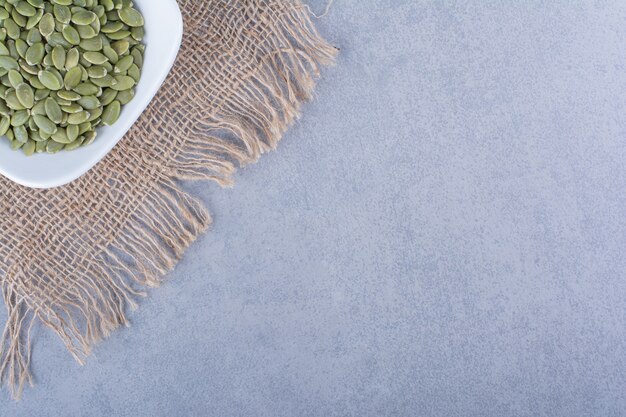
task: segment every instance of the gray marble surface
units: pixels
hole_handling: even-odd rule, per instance
[[[505,1],[337,0],[330,14],[318,23],[321,31],[343,50],[336,67],[325,71],[313,103],[307,105],[302,119],[286,136],[278,151],[236,174],[237,187],[225,191],[212,184],[186,184],[213,211],[214,227],[193,246],[162,288],[154,291],[131,316],[133,324],[100,345],[86,366],[77,366],[53,334],[37,330],[34,358],[37,385],[17,404],[1,391],[0,416],[106,416],[625,416],[626,406],[626,3],[615,1]],[[323,1],[313,1],[313,9],[323,10]]]

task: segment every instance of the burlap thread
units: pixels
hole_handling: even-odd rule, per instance
[[[0,282],[8,318],[0,344],[0,375],[15,398],[19,397],[26,383],[33,383],[30,369],[31,327],[40,322],[57,333],[75,360],[83,364],[93,345],[127,322],[127,310],[134,308],[147,287],[156,287],[184,253],[185,249],[210,225],[211,219],[205,207],[179,187],[179,180],[213,180],[224,186],[231,185],[235,168],[253,162],[263,153],[274,148],[285,131],[298,115],[301,103],[310,99],[320,65],[331,64],[337,51],[319,36],[303,5],[297,0],[178,0],[186,23],[183,44],[173,71],[147,110],[117,147],[90,172],[72,184],[53,190],[29,190],[0,177]]]

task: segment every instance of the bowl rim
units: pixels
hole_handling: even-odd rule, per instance
[[[116,146],[132,127],[153,99],[169,74],[175,62],[182,43],[183,29],[183,19],[177,0],[163,0],[172,6],[172,14],[167,14],[172,26],[167,29],[174,43],[168,44],[167,61],[163,62],[158,71],[156,81],[146,87],[147,93],[144,97],[137,97],[124,109],[132,115],[122,125],[114,125],[118,130],[108,142],[106,146],[95,148],[93,153],[86,155],[84,163],[73,167],[57,175],[46,175],[35,180],[21,176],[0,164],[0,174],[12,181],[26,187],[40,189],[47,189],[59,187],[74,181],[92,169]],[[52,155],[36,155],[52,158],[63,153]]]

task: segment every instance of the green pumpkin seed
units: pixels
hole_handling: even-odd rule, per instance
[[[8,73],[8,78],[10,83],[13,88],[16,88],[19,84],[23,83],[24,79],[22,75],[16,70],[10,70]]]
[[[65,49],[61,46],[57,46],[53,48],[51,55],[52,62],[55,67],[59,70],[61,70],[65,68],[66,57],[66,53]]]
[[[53,122],[57,124],[61,123],[63,115],[61,108],[57,102],[53,98],[49,98],[45,100],[45,115]]]
[[[140,42],[141,41],[142,41],[145,35],[145,32],[143,27],[133,27],[131,30],[131,35],[133,39]]]
[[[18,68],[18,64],[16,59],[12,57],[2,55],[4,56],[0,56],[0,68],[6,69],[7,70],[16,69]]]
[[[38,29],[32,29],[29,30],[26,41],[29,46],[42,42],[42,37]]]
[[[101,65],[106,62],[107,62],[107,59],[105,55],[99,52],[95,52],[89,51],[90,52],[85,52],[83,56],[90,63],[96,65]]]
[[[20,142],[16,140],[12,140],[10,146],[13,151],[21,149],[24,144],[25,143]],[[12,137],[14,138],[12,129],[7,132],[7,137],[11,138]]]
[[[23,16],[28,17],[34,16],[36,13],[36,9],[27,2],[23,0],[19,1],[15,4],[15,10]]]
[[[116,32],[110,33],[108,34],[108,38],[114,40],[122,40],[130,37],[131,33],[130,31],[126,30],[121,30]]]
[[[10,55],[10,51],[9,50],[3,42],[0,42],[0,55],[8,56]]]
[[[134,79],[129,76],[119,75],[114,77],[116,82],[110,87],[114,89],[115,90],[120,91],[127,90],[131,88],[136,84]]]
[[[112,103],[105,107],[102,116],[102,123],[109,126],[113,125],[119,118],[121,109],[121,105],[119,101],[115,100]]]
[[[92,23],[93,21],[97,19],[97,15],[95,13],[85,10],[80,10],[72,15],[71,20],[74,24],[79,25],[88,25]]]
[[[66,113],[70,114],[77,113],[83,111],[82,107],[76,103],[70,103],[72,104],[60,106],[62,107],[60,108]]]
[[[118,13],[120,20],[129,26],[133,27],[144,26],[144,21],[143,16],[137,10],[130,7],[124,7],[118,11]]]
[[[82,75],[82,71],[80,67],[75,66],[65,73],[64,82],[65,88],[72,90],[80,84]]]
[[[77,45],[81,42],[80,36],[77,30],[74,28],[68,25],[63,28],[62,33],[64,38],[72,45]]]
[[[68,125],[66,129],[67,135],[70,142],[73,142],[78,138],[79,134],[79,126],[77,125]]]
[[[89,130],[91,131],[86,132],[84,136],[85,136],[84,140],[82,145],[85,146],[90,144],[93,143],[97,136],[97,132],[93,130]]]
[[[82,96],[76,92],[64,90],[61,90],[57,92],[58,97],[69,102],[76,101],[80,100]]]
[[[135,90],[133,89],[127,89],[129,90],[120,91],[116,98],[119,102],[120,101],[121,105],[125,105],[127,104],[134,98],[135,94]]]
[[[5,117],[10,117],[12,113],[11,109],[8,107],[4,101],[0,101],[0,115],[7,116]]]
[[[115,64],[119,61],[119,57],[117,53],[111,46],[107,45],[104,45],[102,49],[102,53],[106,56],[108,60],[111,64]]]
[[[119,56],[122,56],[126,54],[129,50],[130,46],[129,42],[124,40],[122,40],[111,43],[111,46]]]
[[[107,70],[104,66],[93,66],[87,69],[89,77],[90,78],[101,78],[107,75],[108,71]]]
[[[92,83],[97,86],[102,88],[111,87],[118,82],[110,75],[108,74],[103,77],[90,79],[91,83]]]
[[[23,151],[26,156],[30,156],[34,154],[36,147],[36,142],[32,140],[28,140],[24,145],[22,148]]]
[[[41,115],[34,115],[33,118],[34,121],[40,130],[50,135],[54,134],[58,128],[56,124],[46,117]]]
[[[28,74],[29,75],[38,75],[39,70],[37,66],[30,65],[25,61],[20,61],[19,64],[22,70],[24,75]]]
[[[4,29],[5,28],[7,32],[7,36],[12,39],[18,39],[20,35],[20,30],[19,26],[15,23],[15,21],[10,18],[7,19],[3,21],[4,25]]]
[[[25,124],[29,121],[30,115],[28,111],[26,110],[19,110],[21,111],[16,111],[11,119],[11,126],[15,127],[24,125]]]
[[[83,39],[79,44],[80,48],[81,48],[85,51],[96,52],[100,51],[103,47],[103,43],[102,38],[98,36],[99,37],[95,37],[88,39]]]
[[[82,95],[95,95],[99,92],[99,87],[89,82],[85,83],[83,83],[78,85],[78,86],[73,89],[76,92]]]
[[[2,116],[1,120],[0,118],[0,136],[4,136],[7,132],[10,127],[10,118],[5,116]]]
[[[77,48],[73,48],[66,52],[66,59],[65,66],[66,70],[69,70],[77,66],[79,61],[80,56],[79,52]]]
[[[29,47],[29,46],[25,41],[21,39],[17,39],[15,42],[16,48],[20,57],[24,58],[26,52]]]
[[[63,149],[65,145],[57,142],[53,140],[51,140],[47,142],[46,151],[47,153],[52,154],[57,153]]]
[[[14,21],[20,28],[25,27],[28,18],[24,16],[23,16],[14,8],[12,12],[11,11],[11,16]]]
[[[71,12],[69,8],[65,5],[60,4],[57,2],[58,3],[53,6],[53,10],[54,16],[59,22],[66,24],[69,24],[71,19]]]
[[[38,75],[39,81],[47,88],[51,90],[60,90],[62,87],[61,83],[55,74],[48,70],[41,70]]]
[[[99,34],[98,33],[92,26],[86,25],[82,26],[77,26],[76,28],[80,36],[81,40],[91,39],[97,36]]]
[[[31,86],[25,83],[21,83],[16,88],[16,94],[17,98],[22,105],[26,108],[32,108],[34,104],[34,92]]]
[[[116,21],[118,22],[109,22],[103,26],[101,28],[101,32],[106,33],[113,33],[121,30],[124,28],[124,24],[120,21]]]
[[[29,47],[25,54],[25,58],[26,62],[30,65],[36,65],[40,64],[45,54],[45,49],[43,43],[36,43]]]
[[[17,126],[13,127],[13,131],[15,140],[23,144],[24,144],[28,141],[29,137],[28,132],[24,126],[20,125],[21,126]]]
[[[42,36],[47,38],[54,32],[55,28],[55,24],[53,15],[49,13],[45,13],[42,17],[39,23],[39,30]]]
[[[77,149],[81,147],[82,143],[82,140],[74,140],[72,143],[65,145],[66,146],[62,149],[65,151],[72,151]]]
[[[114,73],[120,74],[128,70],[133,63],[134,63],[134,59],[132,55],[127,55],[119,60],[114,69]]]
[[[116,97],[118,93],[117,91],[112,89],[113,88],[106,88],[103,92],[99,99],[102,105],[105,106],[111,103]]]
[[[80,106],[87,110],[93,110],[101,106],[101,104],[99,100],[94,96],[84,96],[80,98],[77,101]]]
[[[85,122],[89,119],[90,115],[90,113],[86,111],[82,111],[80,112],[71,114],[68,118],[67,122],[70,124],[78,125]]]
[[[36,146],[35,151],[37,153],[42,153],[46,151],[46,149],[47,141],[43,140],[41,141],[36,142]]]

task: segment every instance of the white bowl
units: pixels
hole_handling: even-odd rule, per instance
[[[136,88],[136,94],[132,101],[123,107],[119,120],[114,125],[99,128],[97,137],[93,144],[70,152],[60,152],[56,154],[38,154],[28,157],[21,151],[12,151],[6,138],[0,137],[0,174],[22,185],[35,188],[52,188],[66,184],[83,175],[101,160],[119,141],[131,127],[148,105],[167,76],[174,62],[182,41],[183,25],[181,13],[176,0],[133,0],[136,6],[144,16],[146,33],[144,41],[146,48],[141,78]]]

